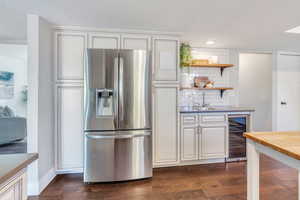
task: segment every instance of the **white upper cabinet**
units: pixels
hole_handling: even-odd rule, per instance
[[[84,33],[75,33],[61,32],[57,32],[55,36],[55,53],[56,77],[56,81],[74,81],[83,80],[84,52],[87,46],[87,35]]]
[[[151,48],[151,37],[146,35],[128,34],[122,34],[121,39],[121,48],[124,49],[133,49],[146,50],[150,50]]]
[[[92,33],[90,34],[89,35],[89,48],[95,48],[112,49],[119,49],[120,47],[120,34],[104,33]]]
[[[57,126],[58,148],[58,170],[71,169],[78,169],[83,167],[83,104],[83,90],[82,86],[57,86]]]
[[[179,72],[178,65],[179,67],[178,62],[179,42],[177,39],[173,38],[168,38],[154,37],[152,41],[153,41],[153,50],[154,56],[153,54],[154,73],[153,71],[154,75],[153,81],[163,82],[177,82],[178,80],[178,70]]]
[[[171,165],[179,162],[179,149],[178,124],[177,101],[178,90],[177,86],[173,86],[155,85],[154,90],[153,118],[154,123],[153,127],[154,159],[154,166],[165,165]]]

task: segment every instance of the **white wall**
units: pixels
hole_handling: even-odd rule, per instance
[[[52,83],[53,79],[52,68],[53,70],[52,47],[53,42],[52,40],[53,36],[50,24],[36,15],[28,15],[27,21],[28,57],[28,82],[29,86],[28,97],[28,152],[39,152],[39,158],[37,162],[29,168],[29,195],[38,195],[55,176],[54,163],[54,103]]]
[[[26,113],[27,103],[22,100],[23,96],[21,91],[24,90],[27,85],[27,45],[4,44],[0,44],[0,71],[6,71],[14,73],[14,97],[11,99],[0,99],[0,106],[8,106],[14,110],[16,115],[19,116],[26,117]]]
[[[39,75],[39,125],[38,130],[39,138],[38,142],[39,146],[40,162],[39,171],[39,175],[40,179],[47,179],[48,173],[54,173],[54,165],[55,161],[54,156],[55,153],[54,148],[54,108],[53,71],[53,47],[52,49],[53,41],[53,35],[52,28],[50,24],[44,20],[40,18],[39,23]],[[43,182],[40,187],[44,187]],[[41,190],[44,188],[40,188]]]
[[[253,115],[253,131],[268,131],[272,130],[272,58],[272,54],[254,53],[240,53],[239,56],[239,106],[246,106],[255,107],[255,111]]]

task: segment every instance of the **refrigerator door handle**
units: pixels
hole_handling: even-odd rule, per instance
[[[149,132],[147,133],[139,134],[135,134],[121,135],[116,135],[115,138],[118,139],[125,139],[129,138],[142,137],[149,136],[152,134]]]
[[[118,108],[119,89],[119,61],[118,57],[115,57],[114,60],[114,78],[115,76],[114,83],[114,88],[115,92],[114,99],[115,97],[114,102],[114,127],[117,128],[118,126],[118,122],[119,124],[118,119],[119,121],[118,117],[119,113]]]
[[[119,120],[122,121],[124,120],[124,96],[123,92],[124,93],[123,89],[124,85],[123,86],[124,79],[123,74],[124,76],[124,61],[122,57],[120,57],[119,60]]]
[[[86,135],[87,138],[92,139],[113,139],[116,137],[113,135]]]
[[[90,139],[125,139],[138,137],[142,137],[151,135],[151,133],[150,132],[146,133],[148,132],[141,134],[135,134],[119,135],[103,135],[105,134],[101,135],[91,135],[87,134],[86,137]]]

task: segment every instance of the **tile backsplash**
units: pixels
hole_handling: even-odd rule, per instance
[[[234,103],[233,99],[235,98],[235,90],[229,90],[225,91],[222,99],[219,90],[213,90],[209,91],[185,89],[180,91],[179,100],[179,106],[191,106],[196,104],[203,105],[202,98],[203,93],[205,93],[205,103],[214,106],[218,106],[233,105]],[[224,70],[222,77],[219,68],[208,68],[186,67],[181,68],[181,73],[188,73],[191,80],[194,80],[194,76],[208,76],[209,80],[214,81],[214,87],[235,87],[234,83],[236,83],[230,79],[237,77],[234,74],[238,71],[234,67],[225,69]],[[229,58],[228,53],[222,56],[220,62],[225,64],[229,63]],[[208,51],[212,51],[211,49]]]

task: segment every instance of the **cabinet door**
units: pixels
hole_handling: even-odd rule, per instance
[[[71,170],[81,168],[83,167],[83,103],[83,90],[82,86],[58,86],[57,89],[57,135],[58,153],[57,157],[58,159],[57,166],[59,170]]]
[[[181,130],[181,160],[183,161],[198,160],[198,127],[194,127],[182,127]]]
[[[153,38],[153,54],[154,72],[154,76],[153,80],[156,81],[160,81],[165,82],[167,81],[172,82],[178,81],[178,50],[179,42],[177,39],[171,38]]]
[[[89,34],[89,48],[94,48],[111,49],[116,49],[120,48],[120,35],[118,34],[102,34],[97,33],[93,34]]]
[[[226,148],[227,144],[226,140],[227,136],[227,126],[216,126],[212,127],[201,127],[201,148],[202,152],[201,156],[203,159],[214,158],[225,158],[226,156]]]
[[[22,200],[20,199],[16,199],[15,196],[15,189],[13,185],[12,187],[11,187],[4,191],[1,191],[0,196],[0,200]]]
[[[23,170],[21,172],[17,172],[19,173],[11,180],[10,179],[8,183],[1,184],[5,186],[1,188],[0,189],[0,200],[26,200],[27,198],[27,187],[26,173],[22,172]],[[22,173],[24,174],[21,174]]]
[[[123,34],[121,37],[121,48],[124,49],[134,49],[145,50],[149,50],[151,49],[150,40],[150,36],[144,35],[139,35],[127,34]]]
[[[153,123],[154,121],[153,130],[153,137],[154,162],[154,166],[167,165],[171,165],[179,162],[179,153],[178,122],[177,100],[178,90],[178,86],[160,86],[156,85],[153,90],[154,94],[153,109]]]
[[[87,47],[87,38],[85,33],[78,33],[60,32],[56,32],[55,35],[55,71],[56,81],[79,81],[83,79],[84,52]]]

